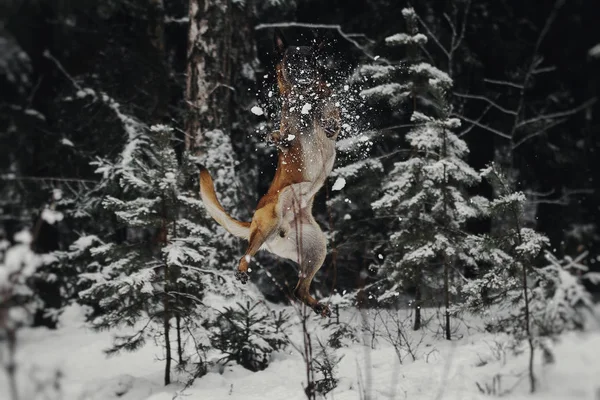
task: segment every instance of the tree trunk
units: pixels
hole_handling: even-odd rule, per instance
[[[150,85],[152,100],[152,107],[150,111],[150,124],[156,124],[165,122],[168,114],[169,94],[169,75],[165,50],[165,42],[164,23],[165,17],[163,0],[149,0],[149,5],[147,33],[150,47],[150,54],[148,54],[152,67],[152,85]]]
[[[176,320],[177,338],[178,362],[180,365],[183,364],[183,350],[182,346],[181,329],[181,317],[178,311],[176,315]]]
[[[165,354],[166,358],[165,362],[164,381],[165,386],[170,384],[171,355],[170,336],[170,326],[169,317],[170,315],[168,307],[168,302],[165,295],[164,305],[163,326],[165,341]],[[169,274],[168,273],[168,267],[165,268],[165,275]]]
[[[530,349],[529,366],[530,393],[534,393],[536,389],[536,384],[534,372],[534,350],[533,339],[531,335],[530,328],[530,323],[529,300],[527,278],[527,271],[526,264],[522,262],[523,285],[523,289],[525,305],[525,316],[526,332],[528,344]]]
[[[11,397],[12,400],[19,400],[19,395],[17,386],[16,373],[16,361],[15,357],[16,349],[16,330],[11,328],[7,328],[5,332],[7,339],[7,362],[5,368],[10,389]]]
[[[415,283],[416,283],[415,288],[415,299],[414,303],[415,307],[415,316],[413,330],[418,331],[421,327],[421,301],[422,297],[421,288],[421,278],[420,269],[421,268],[417,267],[417,271]]]
[[[186,124],[185,148],[192,154],[197,154],[204,132],[220,129],[227,133],[230,129],[231,121],[230,102],[233,89],[231,83],[231,52],[232,8],[231,0],[189,0],[189,25],[186,76],[186,99],[189,107]]]
[[[448,261],[449,260],[445,259],[444,266],[444,288],[445,310],[445,335],[447,340],[451,340],[450,321],[450,317],[449,308],[450,304],[449,287],[449,268]]]
[[[170,384],[171,354],[170,329],[170,321],[171,311],[169,303],[169,292],[171,289],[170,280],[171,278],[168,264],[164,264],[164,283],[163,306],[163,332],[165,340],[165,367],[164,378],[165,386]],[[163,198],[162,205],[162,222],[161,227],[158,232],[158,242],[161,248],[164,248],[168,242],[168,228],[166,204],[165,200]]]
[[[450,304],[449,291],[449,262],[447,254],[446,252],[443,256],[444,278],[444,291],[445,313],[445,335],[447,340],[451,340],[450,327],[449,304]],[[448,227],[450,218],[448,214],[448,198],[447,194],[448,188],[448,178],[446,164],[444,164],[443,171],[443,185],[442,189],[443,197],[443,226]],[[442,150],[440,155],[440,159],[444,159],[447,158],[447,135],[446,130],[442,130],[443,141]]]

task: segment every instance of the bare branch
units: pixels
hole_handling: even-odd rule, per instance
[[[532,74],[539,74],[549,72],[553,72],[557,70],[556,66],[547,66],[549,67],[538,68],[532,71]]]
[[[189,16],[180,17],[166,16],[165,15],[164,22],[167,23],[181,24],[185,24],[189,23]]]
[[[492,105],[488,105],[486,108],[477,119],[478,120],[475,121],[480,122],[483,118],[489,111],[492,107]],[[468,128],[459,133],[458,134],[459,137],[461,137],[465,135],[471,131],[476,125],[472,124],[471,124]]]
[[[547,19],[545,24],[539,36],[535,46],[533,54],[535,56],[538,52],[542,42],[549,31],[553,23],[557,16],[560,9],[564,4],[566,0],[557,0],[554,4],[553,10]]]
[[[507,139],[511,139],[511,136],[494,128],[490,127],[479,122],[480,121],[473,120],[461,115],[453,114],[453,116],[457,117],[463,120],[481,128],[495,134],[499,136]]]
[[[424,45],[419,45],[419,47],[423,53],[427,56],[428,60],[433,64],[435,63],[435,61],[433,57],[429,51],[428,51]]]
[[[447,22],[452,32],[452,36],[453,38],[457,36],[457,32],[456,30],[453,22],[447,13],[444,12],[443,15]]]
[[[530,139],[531,139],[544,133],[550,129],[567,121],[566,117],[563,119],[559,119],[554,121],[553,123],[549,124],[543,128],[532,133],[527,135],[520,140],[518,142],[513,144],[512,148],[513,150],[515,149]]]
[[[523,89],[525,87],[521,84],[519,84],[512,82],[503,80],[499,80],[484,78],[484,82],[494,84],[507,86],[519,89]]]
[[[0,180],[31,181],[48,181],[71,182],[95,183],[99,182],[99,180],[72,178],[47,177],[43,177],[27,176],[23,177],[15,176],[11,174],[4,174],[0,176]]]
[[[335,24],[321,24],[313,23],[291,22],[278,22],[276,23],[267,23],[259,24],[254,27],[255,30],[259,30],[279,27],[277,28],[295,27],[315,29],[331,29],[337,31],[341,37],[351,43],[368,57],[372,60],[377,60],[381,62],[389,62],[381,57],[376,57],[363,46],[353,39],[353,37],[365,37],[369,42],[373,43],[373,40],[367,38],[364,34],[349,33],[343,32],[341,25]]]
[[[598,100],[595,97],[578,106],[572,109],[554,113],[541,115],[527,120],[522,121],[517,124],[517,128],[519,128],[529,124],[541,121],[546,120],[565,117],[573,115],[590,106],[594,104]]]
[[[417,18],[421,24],[425,29],[427,32],[429,37],[431,37],[438,46],[447,57],[450,58],[450,54],[449,52],[441,43],[428,26],[417,13]]]
[[[378,43],[374,40],[369,38],[366,34],[360,33],[347,33],[346,35],[349,37],[353,38],[356,37],[362,38],[364,39],[371,44],[376,44]]]
[[[78,90],[83,90],[83,89],[75,80],[65,69],[58,59],[57,59],[51,54],[49,50],[45,50],[43,54],[43,56],[49,59],[54,62],[59,70],[63,73],[65,77],[67,77]]]
[[[452,50],[456,50],[460,45],[463,40],[465,35],[468,16],[470,10],[471,0],[468,0],[465,6],[463,19],[460,34],[455,44],[456,47]]]
[[[578,195],[589,194],[593,194],[595,190],[591,189],[564,189],[559,197],[555,199],[551,199],[543,198],[548,196],[554,193],[554,190],[545,193],[541,193],[530,191],[526,191],[527,196],[534,199],[529,201],[534,204],[549,204],[565,206],[570,204],[571,197]]]
[[[492,100],[485,96],[466,94],[454,92],[453,94],[458,97],[466,98],[471,99],[481,100],[486,102],[497,109],[507,114],[514,115],[516,115],[516,111],[507,109],[498,104]]]

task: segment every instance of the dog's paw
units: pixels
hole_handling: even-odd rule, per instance
[[[278,130],[276,130],[271,132],[271,133],[267,135],[267,143],[271,145],[275,145],[279,150],[286,151],[292,146],[292,140],[290,140],[290,136],[282,133]]]
[[[247,272],[243,271],[237,271],[235,274],[235,278],[241,282],[242,284],[246,284],[248,282],[249,278],[249,276]]]
[[[336,136],[340,131],[340,122],[338,119],[332,118],[328,118],[322,122],[325,133],[328,138],[332,138]]]
[[[321,303],[316,303],[318,304],[314,306],[313,310],[314,310],[316,314],[320,315],[323,317],[331,317],[331,312],[328,306]]]

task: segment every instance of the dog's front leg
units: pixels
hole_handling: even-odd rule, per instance
[[[291,147],[292,143],[288,134],[281,133],[281,130],[274,130],[267,135],[267,141],[274,144],[279,149],[283,151],[287,151]]]
[[[338,106],[336,106],[334,102],[328,99],[329,100],[325,100],[320,117],[320,124],[324,131],[326,135],[330,139],[335,139],[339,134],[341,130],[341,119],[340,110]]]

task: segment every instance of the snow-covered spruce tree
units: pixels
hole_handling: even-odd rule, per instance
[[[532,325],[530,309],[530,300],[531,296],[528,276],[532,269],[535,260],[549,243],[548,238],[531,229],[524,226],[524,207],[527,197],[521,192],[514,192],[507,177],[493,164],[481,173],[494,187],[497,198],[490,203],[490,211],[497,216],[503,216],[510,224],[498,239],[498,245],[505,248],[512,258],[512,262],[509,266],[513,273],[514,281],[520,282],[518,291],[508,292],[503,300],[518,305],[518,313],[511,315],[510,324],[514,330],[516,340],[526,340],[529,347],[529,366],[528,371],[531,393],[535,391],[536,385],[534,371],[534,356],[535,342],[531,331]]]
[[[56,207],[64,214],[66,223],[77,233],[68,236],[73,241],[68,248],[54,252],[57,262],[48,273],[60,271],[59,287],[63,303],[59,309],[50,311],[56,315],[60,313],[63,307],[73,300],[88,306],[96,307],[97,303],[91,299],[84,299],[78,296],[79,292],[90,287],[90,281],[79,279],[80,274],[98,272],[101,265],[90,250],[103,243],[110,242],[120,243],[128,237],[128,229],[123,224],[119,224],[115,213],[103,206],[102,202],[108,196],[121,196],[124,191],[135,190],[126,180],[122,180],[123,176],[139,168],[138,161],[147,157],[146,153],[151,146],[147,125],[136,118],[126,110],[124,106],[106,93],[86,86],[76,85],[74,96],[67,96],[64,101],[78,107],[98,109],[98,112],[106,113],[106,119],[116,125],[114,129],[123,133],[123,142],[119,152],[102,152],[89,162],[98,178],[98,182],[88,181],[81,185],[77,191],[63,191],[63,195]]]
[[[583,328],[584,321],[583,310],[591,306],[591,298],[582,283],[582,279],[600,280],[598,274],[584,273],[588,269],[581,262],[585,254],[573,259],[567,257],[561,261],[549,252],[545,251],[546,266],[536,267],[540,255],[550,243],[545,236],[525,226],[524,209],[527,199],[523,193],[513,191],[508,178],[493,164],[482,171],[482,175],[491,182],[497,195],[486,207],[490,217],[503,219],[506,229],[493,235],[468,238],[469,255],[476,261],[478,276],[463,286],[464,306],[475,312],[487,314],[491,317],[486,328],[493,331],[503,331],[508,333],[519,343],[526,340],[529,348],[529,372],[530,391],[535,392],[536,384],[533,366],[535,347],[540,348],[548,361],[553,358],[547,341],[556,339],[563,331]]]
[[[367,292],[375,271],[372,264],[378,263],[379,244],[386,240],[386,232],[381,227],[381,220],[375,218],[371,203],[380,197],[384,166],[381,156],[389,154],[389,148],[395,148],[399,140],[398,136],[379,129],[379,124],[372,124],[374,112],[378,105],[365,100],[364,87],[378,82],[365,76],[364,70],[370,68],[389,68],[385,66],[359,66],[344,83],[343,89],[335,92],[342,115],[342,127],[341,136],[337,143],[336,167],[330,175],[331,186],[325,188],[327,203],[327,215],[323,222],[329,226],[331,249],[339,267],[336,282],[340,292],[351,289],[344,297],[355,298],[365,286]],[[367,296],[361,296],[358,301],[365,301]],[[352,289],[360,289],[353,293]]]
[[[164,126],[153,126],[146,146],[141,147],[131,168],[122,171],[120,182],[123,190],[120,198],[109,196],[103,202],[127,228],[127,237],[121,242],[103,242],[99,239],[89,240],[89,251],[94,257],[96,271],[80,274],[81,280],[90,280],[91,286],[79,294],[83,299],[100,305],[102,312],[91,323],[98,330],[124,328],[106,353],[111,354],[124,350],[135,351],[151,337],[161,340],[165,351],[165,385],[171,381],[171,360],[176,359],[180,368],[191,360],[186,354],[186,343],[196,332],[201,338],[193,338],[193,354],[201,354],[208,342],[203,328],[199,325],[203,320],[201,313],[203,309],[202,298],[205,286],[216,273],[205,266],[216,257],[216,250],[210,246],[213,234],[204,226],[191,218],[201,212],[202,204],[195,196],[182,190],[185,179],[185,168],[179,167],[173,147],[171,129]],[[204,362],[199,355],[194,361],[198,369],[193,374],[201,374],[205,367]],[[172,341],[177,342],[177,359],[172,351]]]
[[[0,358],[1,366],[6,373],[11,399],[19,399],[16,377],[16,367],[17,331],[23,326],[29,325],[33,319],[34,311],[40,307],[39,300],[29,284],[29,280],[33,276],[41,262],[40,257],[31,250],[32,235],[29,231],[25,230],[15,235],[13,244],[0,236],[0,344],[1,348],[0,353],[4,355]]]
[[[463,160],[468,152],[467,144],[452,131],[459,126],[459,119],[450,118],[451,108],[447,98],[447,92],[453,84],[448,75],[429,64],[419,60],[419,46],[425,43],[427,38],[418,32],[416,15],[413,9],[404,9],[403,13],[409,34],[396,34],[386,39],[387,44],[407,46],[408,61],[406,67],[409,80],[392,88],[395,95],[412,103],[413,109],[411,120],[412,127],[406,136],[411,152],[411,156],[394,163],[383,182],[384,195],[372,204],[378,216],[392,218],[389,245],[381,273],[393,286],[379,298],[383,300],[395,295],[400,287],[413,287],[415,291],[415,313],[414,330],[420,329],[420,308],[425,287],[435,288],[440,286],[438,282],[442,276],[445,307],[445,337],[450,341],[450,292],[456,292],[455,281],[450,285],[450,272],[472,259],[465,254],[463,246],[466,234],[463,229],[467,219],[478,216],[477,200],[466,198],[465,189],[479,181],[479,175]]]
[[[39,275],[39,270],[53,262],[55,258],[50,254],[38,254],[32,250],[39,230],[34,228],[33,233],[28,229],[24,229],[14,235],[11,241],[4,237],[3,230],[0,228],[0,366],[6,373],[11,399],[20,399],[16,377],[16,355],[18,344],[18,330],[32,324],[35,313],[44,308],[44,303],[35,289],[34,282]],[[42,217],[40,217],[37,226],[42,222]]]
[[[532,278],[531,314],[533,335],[541,340],[545,339],[556,340],[561,333],[571,330],[581,330],[585,327],[586,319],[593,307],[593,301],[591,293],[583,286],[583,281],[587,280],[594,284],[600,283],[600,273],[594,272],[588,272],[588,268],[583,262],[587,255],[587,251],[574,258],[567,256],[559,259],[547,250],[544,257],[547,263],[544,267],[533,269]],[[545,355],[552,355],[543,342],[539,343],[545,351]]]
[[[244,304],[238,302],[235,307],[225,307],[224,309],[211,325],[211,335],[210,339],[213,346],[223,354],[221,361],[225,363],[233,361],[252,371],[264,370],[269,364],[272,351],[284,350],[289,343],[287,329],[289,325],[290,315],[283,311],[278,313],[274,311],[266,312],[260,308],[260,302],[251,306],[249,301]]]
[[[201,142],[196,151],[197,155],[190,159],[209,168],[213,177],[216,192],[223,207],[233,215],[245,217],[240,204],[241,202],[238,195],[242,190],[236,175],[235,167],[237,162],[229,136],[221,130],[217,129],[203,132]],[[232,276],[237,267],[240,251],[240,240],[230,234],[207,215],[203,207],[203,224],[212,232],[211,245],[217,249],[216,257],[208,261],[211,268],[230,272]],[[219,286],[219,293],[231,295],[235,292],[231,286],[226,288]],[[196,178],[195,184],[197,188],[198,183]],[[198,168],[194,165],[195,172]]]

